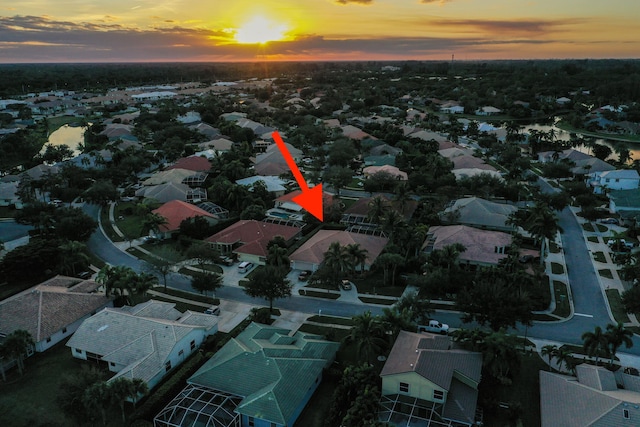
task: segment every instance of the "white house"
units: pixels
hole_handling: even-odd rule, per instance
[[[71,350],[73,357],[80,359],[106,363],[110,371],[117,373],[112,379],[123,376],[130,379],[138,378],[146,382],[150,389],[158,384],[167,372],[179,365],[192,353],[197,350],[207,336],[217,332],[218,321],[217,316],[189,311],[182,313],[175,309],[175,304],[151,300],[133,307],[106,308],[83,322],[76,332],[66,344]]]
[[[638,189],[640,182],[640,176],[635,169],[614,170],[601,172],[595,172],[590,175],[590,185],[593,186],[595,194],[602,194],[609,190],[627,190]]]

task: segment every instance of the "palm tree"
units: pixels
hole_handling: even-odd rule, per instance
[[[403,295],[394,306],[400,313],[406,310],[410,313],[410,320],[415,323],[422,324],[426,324],[430,318],[430,316],[433,311],[430,300],[420,298],[417,292],[409,293]]]
[[[139,378],[133,378],[132,383],[132,395],[131,397],[133,401],[134,409],[138,399],[141,395],[145,395],[149,390],[146,382]]]
[[[351,269],[351,261],[346,253],[345,247],[342,247],[339,242],[332,242],[327,250],[324,254],[323,264],[333,273],[334,282],[336,286],[340,275]]]
[[[540,255],[541,265],[544,261],[546,244],[546,239],[552,239],[556,237],[557,232],[562,230],[558,224],[558,217],[550,207],[545,202],[538,202],[530,211],[525,223],[529,232],[539,241],[541,246]]]
[[[151,274],[145,272],[134,275],[131,279],[129,288],[132,294],[145,296],[147,291],[158,284],[158,278]]]
[[[356,344],[358,355],[364,359],[367,364],[371,363],[372,356],[385,348],[386,344],[384,337],[384,328],[378,317],[374,317],[369,310],[361,314],[352,317],[353,321],[353,326],[350,334],[346,339]]]
[[[29,332],[25,330],[18,329],[6,336],[1,348],[4,355],[11,359],[15,360],[20,374],[22,377],[24,370],[24,360],[30,350],[35,344],[33,338]]]
[[[61,269],[64,274],[69,274],[76,275],[76,266],[79,264],[86,267],[90,262],[90,258],[86,252],[87,250],[86,246],[84,243],[76,241],[69,241],[59,246],[60,250]]]
[[[86,389],[82,397],[82,402],[88,413],[100,412],[103,426],[106,426],[107,420],[107,408],[111,406],[113,396],[110,392],[109,387],[104,381],[100,381],[93,384]]]
[[[559,370],[563,371],[561,368],[563,364],[575,374],[575,364],[571,362],[573,361],[572,356],[572,352],[564,348],[560,348],[555,352],[555,357],[557,358]]]
[[[287,255],[287,249],[278,245],[279,244],[273,244],[268,248],[268,252],[266,260],[266,264],[274,266],[285,271],[289,270],[290,261]]]
[[[126,416],[124,407],[127,399],[134,397],[134,386],[132,380],[125,377],[118,377],[109,383],[109,391],[112,396],[113,400],[117,402],[121,410],[122,420],[124,426],[126,423]]]
[[[556,356],[558,349],[557,345],[552,345],[548,344],[550,345],[546,345],[541,348],[541,354],[543,357],[546,356],[548,357],[549,371],[551,371],[551,365],[552,359]]]
[[[386,232],[389,237],[389,241],[394,242],[394,238],[397,232],[406,224],[401,214],[394,209],[389,209],[386,213],[382,219],[382,229]]]
[[[631,348],[633,345],[632,336],[633,338],[633,332],[629,330],[624,327],[623,323],[619,322],[616,325],[612,324],[607,325],[605,334],[607,338],[608,342],[610,357],[610,365],[613,365],[613,362],[618,349],[624,344],[626,348]]]
[[[400,254],[387,252],[381,255],[376,259],[376,263],[382,265],[384,272],[384,282],[386,286],[388,279],[388,273],[390,266],[392,269],[392,286],[395,286],[395,280],[397,267],[404,262],[404,258]]]
[[[345,248],[346,253],[349,258],[352,270],[352,272],[355,272],[356,266],[360,266],[360,273],[362,274],[364,271],[368,253],[367,249],[361,247],[360,244],[354,243],[352,244],[348,244]]]
[[[583,341],[583,348],[589,356],[595,356],[595,364],[598,365],[599,356],[604,353],[604,354],[608,354],[608,338],[602,330],[600,326],[596,326],[593,332],[588,331],[582,334],[581,338]]]
[[[159,232],[160,226],[164,225],[168,223],[167,219],[161,215],[154,213],[148,213],[144,218],[142,225],[141,235],[145,230],[149,230],[150,232],[157,233]]]
[[[483,365],[491,375],[503,384],[507,385],[511,383],[511,377],[518,368],[520,363],[520,355],[506,333],[502,330],[494,332],[486,336],[482,347],[483,359]]]
[[[368,205],[369,209],[368,213],[368,217],[371,222],[375,224],[379,224],[381,220],[386,214],[389,209],[387,201],[381,196],[376,196],[370,200]]]
[[[400,205],[400,211],[403,215],[407,204],[411,199],[409,194],[407,185],[404,183],[400,183],[396,185],[395,192],[394,201]]]

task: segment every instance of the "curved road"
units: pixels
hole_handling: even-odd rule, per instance
[[[605,327],[613,321],[609,316],[601,287],[582,233],[582,228],[570,210],[567,208],[559,214],[559,224],[563,229],[562,242],[565,253],[567,270],[573,296],[575,315],[569,320],[549,323],[537,322],[526,331],[528,337],[575,344],[582,344],[580,337],[585,331],[591,331],[597,326]],[[274,301],[279,308],[311,314],[317,313],[320,309],[324,314],[348,317],[369,310],[374,314],[382,314],[383,307],[378,305],[356,304],[297,296],[290,298]],[[143,271],[152,272],[148,264],[118,249],[104,234],[99,227],[93,234],[87,243],[89,249],[100,258],[113,265],[126,265],[139,272]],[[264,300],[247,296],[241,288],[224,286],[215,293],[220,298],[261,305],[266,304]],[[190,279],[182,274],[172,273],[167,277],[169,286],[176,288],[191,291]],[[438,319],[454,327],[460,327],[462,323],[459,314],[455,312],[439,312]],[[99,206],[85,204],[83,210],[95,219],[99,220]],[[621,352],[640,355],[640,338],[634,334],[634,346]],[[520,327],[517,332],[524,334],[524,327]]]

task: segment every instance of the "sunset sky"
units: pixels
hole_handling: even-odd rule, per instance
[[[19,0],[0,0],[0,63],[36,62],[105,62],[295,60],[389,60],[412,59],[439,60],[450,59],[452,54],[459,60],[553,58],[636,58],[640,56],[640,1],[632,0],[278,0]]]

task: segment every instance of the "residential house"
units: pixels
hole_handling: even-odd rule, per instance
[[[635,169],[625,169],[621,170],[613,170],[601,172],[595,172],[590,175],[591,179],[589,183],[594,189],[595,194],[603,194],[610,190],[631,190],[639,188],[640,176]]]
[[[609,211],[614,214],[618,214],[626,221],[633,223],[634,220],[637,223],[640,218],[640,189],[634,189],[632,190],[612,190],[607,193],[609,200]]]
[[[191,170],[178,168],[174,168],[166,170],[157,172],[152,175],[141,183],[146,186],[157,185],[168,183],[180,184],[187,179],[193,176],[199,174]]]
[[[449,103],[442,104],[440,107],[440,111],[447,114],[460,114],[464,113],[464,107],[456,104],[454,103],[449,102]]]
[[[447,246],[459,243],[463,245],[466,249],[458,255],[460,264],[475,266],[495,266],[503,259],[507,257],[506,251],[512,242],[512,235],[500,231],[482,230],[464,225],[452,225],[448,226],[435,226],[430,228],[422,248],[427,254],[435,250],[440,250]]]
[[[514,226],[508,224],[510,216],[519,209],[515,206],[504,203],[493,202],[477,197],[460,198],[453,202],[443,211],[439,215],[441,221],[445,224],[460,224],[482,229],[510,232],[514,230]]]
[[[388,165],[384,165],[382,166],[368,166],[363,169],[363,174],[367,179],[378,173],[384,173],[388,174],[392,176],[398,180],[405,181],[408,179],[407,173],[394,166]]]
[[[282,196],[285,192],[287,190],[285,186],[286,181],[276,176],[251,176],[253,177],[244,178],[236,181],[235,183],[239,185],[252,187],[254,184],[259,182],[264,184],[267,190],[272,193],[277,197]]]
[[[207,199],[207,193],[205,189],[199,188],[192,189],[187,184],[176,184],[172,182],[168,182],[168,183],[140,188],[135,192],[135,196],[157,200],[158,202],[165,203],[174,200],[179,200],[196,203]]]
[[[482,175],[487,175],[495,178],[499,180],[503,180],[502,175],[498,171],[494,170],[489,170],[481,168],[458,168],[451,171],[455,176],[457,180],[464,178],[467,178]]]
[[[432,131],[419,130],[414,132],[407,135],[408,137],[420,139],[424,141],[429,141],[433,140],[440,144],[448,141],[447,137],[440,134]]]
[[[556,150],[552,151],[540,152],[537,154],[539,162],[544,163],[557,161],[564,160],[572,162],[589,159],[594,157],[585,153],[578,151],[574,149],[566,149],[559,151]]]
[[[348,138],[358,140],[370,139],[374,140],[378,139],[356,127],[351,125],[340,126],[342,130],[342,135]]]
[[[213,315],[188,311],[182,313],[174,308],[176,304],[152,300],[131,307],[106,308],[84,321],[66,345],[70,348],[74,358],[107,364],[110,371],[117,374],[109,380],[121,377],[142,379],[151,389],[158,384],[167,373],[180,364],[192,353],[197,350],[206,337],[217,332],[218,318]]]
[[[449,158],[453,164],[453,170],[464,169],[477,169],[487,171],[496,171],[496,168],[487,163],[482,159],[478,157],[472,155],[462,154],[464,155],[459,155]]]
[[[229,255],[233,253],[237,254],[240,261],[245,261],[257,264],[264,265],[268,253],[267,246],[270,241],[277,236],[282,236],[287,243],[290,243],[301,234],[301,228],[295,226],[289,225],[276,224],[271,222],[251,220],[241,220],[204,240],[223,255]]]
[[[615,170],[615,167],[608,163],[604,161],[594,157],[589,158],[580,160],[573,161],[574,165],[570,170],[574,176],[583,175],[581,176],[588,175],[594,173],[598,173],[602,172]]]
[[[168,427],[192,425],[235,427],[292,427],[322,380],[323,370],[331,365],[340,343],[328,341],[317,335],[253,323],[239,335],[228,342],[215,354],[192,376],[187,381],[187,386],[154,419],[154,427]]]
[[[486,116],[495,115],[499,114],[503,111],[493,106],[483,106],[475,111],[475,115]]]
[[[93,281],[58,275],[40,284],[8,298],[0,301],[0,337],[4,337],[17,330],[25,330],[29,332],[35,342],[35,351],[42,352],[70,336],[76,331],[82,322],[103,308],[112,306],[112,299],[105,296],[103,292],[99,292],[100,285]]]
[[[166,203],[151,212],[165,218],[166,223],[159,225],[157,236],[163,239],[167,239],[180,230],[180,224],[185,220],[191,218],[200,217],[206,219],[210,224],[214,224],[218,222],[218,217],[198,207],[180,200],[174,200]]]
[[[166,170],[177,169],[184,169],[196,172],[209,172],[211,168],[211,162],[207,158],[203,157],[193,156],[188,156],[190,157],[181,158],[177,160],[174,164],[166,168]]]
[[[20,198],[17,193],[18,193],[19,181],[11,181],[9,182],[0,182],[0,207],[4,207],[13,206],[17,203],[20,204]]]
[[[614,426],[619,427],[640,425],[640,377],[618,372],[614,373],[603,367],[598,367],[587,364],[581,364],[576,367],[576,377],[553,373],[542,370],[539,372],[540,384],[540,395],[541,427],[605,427]],[[618,383],[622,384],[622,388],[618,388]]]
[[[388,242],[388,238],[384,237],[339,230],[320,230],[289,256],[292,269],[307,270],[316,271],[324,260],[324,255],[331,244],[336,242],[343,246],[354,244],[360,245],[360,247],[367,250],[367,256],[364,266],[364,270],[369,270]],[[356,266],[356,270],[360,270],[363,266]]]
[[[296,190],[289,193],[281,195],[274,200],[274,208],[267,210],[267,217],[286,219],[285,220],[304,221],[304,215],[302,206],[293,201],[294,198],[302,194],[302,190]],[[323,210],[339,202],[331,193],[323,192],[322,198],[323,200]]]
[[[407,221],[412,217],[418,206],[418,202],[411,199],[404,201],[394,200],[383,194],[378,194],[372,197],[365,197],[357,199],[352,205],[345,209],[341,222],[344,224],[372,224],[372,220],[369,216],[374,199],[379,198],[383,199],[385,206],[389,209],[395,210],[399,214]]]
[[[401,330],[381,372],[382,386],[381,410],[379,414],[380,421],[400,426],[419,425],[423,426],[442,425],[470,426],[475,424],[478,390],[482,367],[482,354],[454,348],[450,337],[423,332],[418,334]]]

